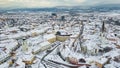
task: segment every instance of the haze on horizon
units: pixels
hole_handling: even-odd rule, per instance
[[[1,9],[10,8],[8,9],[13,8],[35,8],[48,7],[63,6],[79,6],[77,5],[88,6],[96,5],[107,4],[120,4],[120,0],[0,0],[0,7]]]

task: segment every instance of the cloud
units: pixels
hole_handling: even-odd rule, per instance
[[[0,0],[0,7],[7,7],[5,8],[10,7],[19,7],[17,6],[22,7],[26,7],[30,8],[39,7],[52,7],[56,5],[56,3],[52,1],[48,0]]]
[[[9,8],[14,6],[18,7],[16,6],[20,6],[20,3],[9,0],[0,0],[0,8]]]
[[[120,0],[86,0],[84,4],[93,5],[106,4],[120,4]]]
[[[34,7],[32,8],[37,7],[47,7],[60,6],[69,6],[79,4],[85,1],[86,0],[71,0],[73,1],[69,0],[0,0],[0,6],[3,7],[14,7],[18,6],[25,7],[32,7],[30,8]]]
[[[61,6],[69,6],[84,5],[89,5],[104,4],[109,4],[114,3],[112,4],[120,3],[120,0],[0,0],[0,8],[22,8],[20,7],[25,8],[33,8],[42,7],[46,7]]]
[[[86,0],[74,0],[77,2],[81,3],[85,1]]]

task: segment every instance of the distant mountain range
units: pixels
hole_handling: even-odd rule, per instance
[[[11,9],[1,9],[0,12],[25,12],[23,11],[32,12],[44,11],[49,12],[58,12],[71,11],[80,11],[81,9],[81,13],[83,10],[83,12],[88,11],[86,12],[99,11],[105,11],[116,10],[120,10],[120,4],[105,4],[103,5],[89,6],[60,6],[49,8],[25,8]]]

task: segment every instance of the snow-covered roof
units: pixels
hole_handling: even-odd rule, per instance
[[[55,38],[57,37],[53,34],[48,34],[43,36],[45,37],[44,38],[47,40],[54,38]]]
[[[34,55],[30,54],[24,54],[22,59],[25,61],[32,61],[30,60],[34,58]]]

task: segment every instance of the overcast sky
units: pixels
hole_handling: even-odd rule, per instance
[[[34,8],[43,7],[47,7],[62,6],[72,6],[85,5],[83,6],[91,5],[95,5],[99,4],[97,5],[102,4],[120,4],[120,0],[0,0],[0,8]]]

